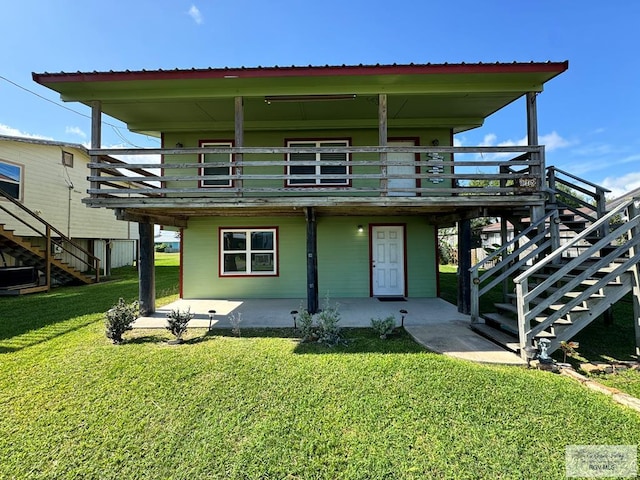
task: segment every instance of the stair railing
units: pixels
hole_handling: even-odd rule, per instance
[[[0,196],[9,201],[27,215],[27,219],[40,225],[44,232],[33,226],[33,224],[13,212],[0,203],[0,209],[8,214],[45,240],[45,254],[47,285],[50,286],[50,274],[53,255],[51,246],[54,244],[67,253],[78,260],[82,264],[94,270],[94,274],[95,282],[99,282],[100,276],[100,259],[73,241],[56,228],[38,216],[28,208],[1,189],[0,190]],[[85,257],[77,254],[67,246],[69,246],[85,255]],[[53,239],[53,233],[61,239],[59,240]]]
[[[549,190],[549,203],[557,206],[558,209],[567,210],[579,217],[584,218],[587,222],[592,223],[606,214],[606,193],[611,191],[598,185],[583,179],[561,169],[552,166],[547,168],[547,183]],[[608,224],[603,224],[599,233],[600,238],[608,235]],[[584,196],[582,198],[571,193],[575,192]],[[577,208],[575,205],[581,205]]]
[[[595,222],[588,228],[529,268],[513,280],[516,288],[516,296],[520,347],[522,352],[526,346],[532,346],[535,336],[552,325],[557,320],[605,286],[611,281],[640,262],[640,254],[638,248],[640,236],[634,235],[640,225],[640,215],[635,214],[609,234],[587,248],[583,248],[578,256],[573,258],[541,282],[530,288],[529,279],[569,250],[597,231],[602,231],[602,226],[609,223],[616,216],[631,210],[635,199],[618,206]],[[544,318],[532,328],[531,321],[561,299],[566,293],[571,291],[602,268],[607,267],[616,260],[616,267],[570,300],[561,302],[563,306]],[[562,279],[564,286],[545,297],[541,296]],[[592,261],[579,275],[574,273],[577,267],[585,265],[586,260]],[[603,256],[596,256],[604,247],[612,247],[611,251]],[[628,258],[624,255],[629,251],[634,252]]]
[[[506,281],[516,272],[531,260],[539,256],[552,247],[552,242],[549,232],[549,225],[557,219],[557,211],[553,210],[529,226],[508,242],[479,262],[470,269],[471,289],[471,323],[480,323],[480,298],[495,286]],[[481,269],[495,260],[499,260],[494,266],[487,269],[481,274]]]

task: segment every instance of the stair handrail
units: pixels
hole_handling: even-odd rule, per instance
[[[520,260],[519,255],[544,238],[546,234],[545,224],[553,221],[558,215],[557,211],[553,210],[531,224],[512,239],[470,268],[471,302],[471,321],[476,324],[479,320],[479,298],[491,288],[505,279],[531,258],[539,254],[539,251],[533,251]],[[497,264],[480,276],[479,271],[484,265],[499,257],[503,257]],[[504,270],[487,285],[481,288],[481,283],[502,270]],[[504,254],[515,245],[520,245],[509,254]],[[519,243],[522,238],[527,238],[527,242],[523,246]],[[547,248],[551,243],[545,242],[540,248]],[[533,232],[537,232],[534,236],[530,237]]]
[[[94,269],[95,273],[95,281],[99,282],[99,269],[100,259],[73,241],[52,225],[47,222],[3,190],[0,188],[0,196],[8,200],[45,227],[45,233],[43,233],[23,219],[6,208],[0,202],[0,208],[7,213],[46,240],[52,237],[50,232],[55,232],[61,238],[61,242],[53,242],[69,254],[74,257],[87,266]],[[87,256],[88,261],[76,254],[64,246],[64,242],[66,242]]]
[[[539,271],[541,269],[548,264],[553,262],[563,254],[567,250],[576,246],[576,244],[583,240],[604,224],[608,224],[609,220],[630,206],[634,202],[640,200],[640,198],[633,199],[615,208],[599,219],[588,228],[575,236],[568,242],[562,245],[549,255],[548,255],[514,279],[514,283],[519,283],[524,279]],[[600,241],[610,238],[612,234],[611,234]]]
[[[633,236],[600,259],[592,264],[580,274],[568,280],[562,289],[551,294],[533,308],[529,309],[529,304],[558,280],[563,279],[578,266],[584,263],[586,259],[592,259],[594,254],[614,241],[633,231],[640,225],[640,216],[638,215],[619,226],[612,232],[583,251],[531,290],[528,289],[528,279],[546,265],[552,262],[566,250],[573,247],[615,216],[630,207],[637,199],[633,199],[617,207],[567,243],[514,279],[516,294],[519,334],[521,350],[530,345],[534,337],[602,287],[640,261],[640,253],[636,253],[633,257],[627,258],[593,285],[584,290],[580,295],[564,303],[563,308],[555,311],[531,329],[530,321],[563,297],[565,292],[570,291],[603,267],[607,266],[633,248],[635,252],[640,241],[640,237]]]
[[[556,205],[558,204],[557,198],[558,194],[570,198],[577,203],[591,212],[596,213],[594,217],[569,204],[562,202],[562,208],[566,209],[583,218],[590,223],[605,215],[607,211],[606,202],[606,194],[609,190],[599,185],[579,177],[556,167],[552,166],[547,168],[547,186],[549,190],[549,202]],[[594,204],[587,202],[583,199],[570,193],[570,191],[576,191],[581,193],[593,199]],[[602,238],[608,235],[608,225],[606,224],[601,227],[599,234]],[[570,189],[569,192],[560,190],[556,187],[556,183],[564,185]],[[581,185],[576,184],[562,178],[557,177],[558,173],[580,183]],[[584,186],[592,187],[593,191],[583,187]]]

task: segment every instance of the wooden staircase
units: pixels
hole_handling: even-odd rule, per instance
[[[638,349],[640,349],[640,291],[638,282],[640,270],[640,212],[634,200],[622,204],[609,212],[604,211],[604,190],[594,185],[595,206],[580,198],[570,199],[571,194],[558,188],[558,173],[570,176],[572,183],[565,179],[559,180],[573,191],[584,193],[589,191],[572,176],[556,169],[549,169],[549,193],[545,216],[526,227],[510,242],[505,242],[501,248],[471,269],[472,301],[472,329],[526,358],[527,346],[536,349],[541,338],[550,340],[549,352],[559,349],[562,341],[569,341],[581,330],[608,311],[611,306],[632,292]],[[503,286],[503,300],[493,304],[490,312],[484,312],[480,307],[482,297],[498,285]],[[484,266],[496,262],[495,267],[484,270]]]
[[[61,284],[91,284],[99,281],[99,259],[74,242],[23,205],[15,200],[0,189],[0,197],[7,199],[19,208],[11,210],[0,203],[0,212],[17,220],[33,234],[28,236],[15,235],[14,230],[7,229],[5,223],[0,223],[0,259],[5,265],[0,264],[0,295],[16,295],[50,290],[52,283]],[[85,267],[85,272],[81,271],[61,259],[63,257],[76,259],[77,263]],[[14,259],[13,266],[6,266],[7,256]]]

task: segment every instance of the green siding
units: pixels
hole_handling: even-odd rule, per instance
[[[374,146],[379,142],[377,129],[363,129],[352,131],[333,130],[313,131],[294,131],[272,132],[265,131],[245,132],[245,146],[256,147],[286,146],[286,139],[351,139],[351,146]],[[164,145],[168,147],[180,143],[187,147],[198,147],[201,140],[218,141],[233,141],[234,132],[187,132],[179,134],[167,133],[164,138]],[[396,129],[390,128],[388,134],[391,142],[394,138],[418,138],[420,145],[431,145],[436,139],[440,145],[450,145],[450,131],[443,129]],[[283,175],[283,166],[269,167],[244,167],[243,173],[248,175],[255,174]],[[283,181],[259,180],[245,180],[244,188],[283,188]],[[284,159],[280,154],[245,154],[244,161],[274,161]],[[165,156],[164,161],[168,163],[198,163],[198,155],[180,155],[178,156]],[[165,175],[178,176],[198,175],[198,169],[172,169],[165,171]],[[353,186],[359,188],[371,187],[376,188],[380,185],[378,179],[360,179],[354,181]],[[371,166],[359,166],[352,169],[352,174],[376,174],[380,171],[379,167]],[[352,154],[351,161],[367,160],[373,161],[379,158],[377,154],[370,153]],[[197,188],[197,182],[167,182],[166,186],[172,188]],[[331,196],[371,196],[372,192],[344,192],[336,191]],[[436,188],[450,187],[450,180],[438,184],[426,183],[423,187]],[[212,188],[217,196],[234,196],[232,192],[225,192],[224,188]],[[278,193],[267,194],[261,193],[254,195],[265,196],[281,195]],[[308,195],[314,195],[313,189],[309,189]],[[447,154],[443,157],[448,160],[451,156]],[[190,194],[180,194],[180,196],[190,196]],[[446,173],[450,173],[450,169],[446,169]]]
[[[191,219],[183,234],[183,298],[306,298],[306,246],[305,242],[306,228],[304,219],[295,217],[231,218],[225,217]],[[219,227],[278,227],[279,276],[263,277],[219,277]]]
[[[306,225],[303,217],[232,218],[225,217],[191,219],[183,235],[183,297],[189,298],[306,298]],[[408,293],[410,297],[436,297],[436,269],[434,228],[419,217],[319,217],[317,221],[318,233],[318,281],[320,298],[365,297],[370,296],[368,224],[406,224],[407,266]],[[237,227],[278,227],[279,277],[219,277],[219,227]],[[359,224],[365,227],[361,234],[356,230]]]

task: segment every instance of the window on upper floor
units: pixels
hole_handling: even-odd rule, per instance
[[[220,228],[220,272],[222,276],[274,276],[278,274],[277,228]]]
[[[22,193],[22,189],[23,167],[6,161],[0,160],[0,189],[16,200],[21,200]]]
[[[287,186],[347,186],[351,183],[347,177],[348,171],[347,164],[350,156],[344,152],[313,152],[311,153],[290,153],[287,158],[290,163],[287,167],[287,176],[296,176],[296,178],[287,178]],[[349,140],[289,140],[286,146],[301,148],[334,147],[339,148],[349,146]],[[305,165],[295,165],[294,162],[305,162]],[[320,162],[332,162],[324,164]]]
[[[209,153],[200,155],[200,163],[208,165],[200,169],[200,175],[213,176],[228,176],[232,175],[232,170],[233,155],[230,153]],[[200,187],[226,188],[234,186],[231,178],[223,178],[217,179],[213,178],[200,181]],[[229,141],[200,141],[200,147],[232,147],[233,143]]]

